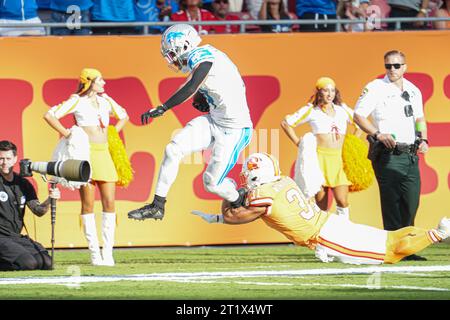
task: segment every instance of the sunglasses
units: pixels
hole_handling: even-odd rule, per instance
[[[393,66],[396,69],[400,69],[401,66],[405,64],[404,63],[402,64],[397,63],[393,64],[385,64],[385,68],[388,70],[390,70]]]
[[[230,2],[227,0],[215,0],[214,3],[218,4],[223,3],[223,4],[227,4]]]

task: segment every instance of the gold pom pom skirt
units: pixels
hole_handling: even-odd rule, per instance
[[[109,147],[107,143],[90,143],[90,161],[92,172],[92,180],[97,181],[114,182],[118,181],[118,176],[112,159],[109,151]]]
[[[342,153],[342,149],[328,148],[317,146],[317,152],[319,165],[324,176],[325,180],[324,187],[334,187],[344,185],[351,185],[351,183],[348,179],[345,173],[343,168]]]

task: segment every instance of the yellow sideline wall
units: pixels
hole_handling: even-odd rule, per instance
[[[165,146],[172,135],[190,119],[199,114],[187,103],[174,109],[146,126],[140,125],[139,114],[163,102],[183,81],[183,75],[170,70],[160,53],[160,36],[100,37],[87,37],[0,38],[0,138],[13,140],[19,147],[19,156],[38,161],[49,161],[59,137],[41,118],[48,108],[64,100],[76,90],[78,75],[83,67],[99,68],[107,82],[106,92],[128,110],[131,120],[123,130],[122,136],[134,167],[136,179],[127,189],[118,189],[116,202],[118,218],[116,240],[117,246],[141,246],[264,243],[287,242],[283,236],[267,227],[262,221],[240,226],[210,225],[189,212],[194,209],[212,213],[219,212],[221,202],[204,191],[201,185],[201,175],[204,168],[201,153],[186,158],[180,168],[178,177],[169,194],[164,221],[128,221],[127,212],[152,200],[158,172]],[[279,125],[284,116],[304,105],[313,92],[316,79],[322,76],[329,76],[335,79],[345,101],[352,109],[366,83],[383,74],[383,54],[390,49],[398,49],[406,53],[408,68],[407,77],[422,89],[431,147],[426,156],[421,158],[422,188],[421,204],[416,219],[416,226],[434,227],[442,215],[450,215],[450,32],[429,32],[386,32],[374,33],[210,35],[204,37],[203,43],[208,43],[225,52],[237,65],[246,82],[249,103],[255,125],[255,135],[244,155],[257,151],[271,152],[279,157],[282,171],[289,176],[296,157],[296,149],[281,130]],[[79,222],[80,206],[76,192],[64,191],[63,198],[57,204],[56,247],[86,247]],[[349,195],[352,221],[382,227],[378,188],[375,182],[368,190]],[[50,246],[50,214],[38,219],[27,210],[25,221],[31,236],[45,245]],[[47,195],[47,185],[35,174],[33,180],[38,190],[39,198],[43,201]],[[298,128],[298,134],[307,133],[309,126]],[[69,115],[63,122],[68,126],[74,122]],[[96,212],[101,213],[101,203],[97,200],[95,206]],[[240,163],[230,175],[236,179]],[[98,230],[100,230],[101,216],[97,214]]]

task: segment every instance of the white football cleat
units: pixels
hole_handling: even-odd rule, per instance
[[[443,218],[442,218],[438,226],[437,231],[438,231],[440,236],[444,239],[448,238],[450,235],[450,219],[446,217],[445,217]]]

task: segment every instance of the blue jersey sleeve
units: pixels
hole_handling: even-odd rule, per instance
[[[214,56],[210,49],[203,47],[202,47],[194,49],[189,55],[188,58],[188,66],[191,71],[198,65],[203,62],[207,61],[214,62]]]

